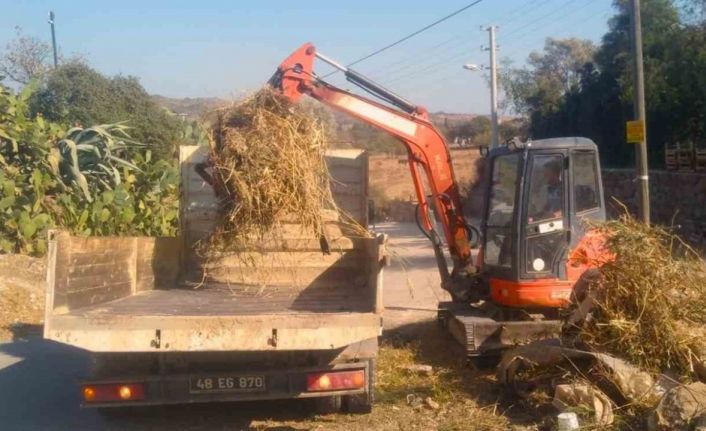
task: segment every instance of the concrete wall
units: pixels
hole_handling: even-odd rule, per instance
[[[650,179],[651,217],[654,223],[668,226],[675,225],[677,231],[684,239],[697,246],[706,246],[706,174],[702,173],[662,171],[654,170],[649,173]],[[630,169],[607,169],[602,172],[606,203],[608,210],[609,216],[615,217],[623,211],[617,203],[616,205],[614,198],[626,205],[631,213],[635,214],[637,206],[637,190],[635,180],[635,171]]]

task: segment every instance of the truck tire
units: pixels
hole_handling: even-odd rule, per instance
[[[341,412],[342,406],[342,396],[327,396],[325,397],[318,397],[313,399],[313,404],[315,412],[322,415],[333,414]]]
[[[372,358],[369,362],[369,371],[368,388],[367,393],[356,395],[345,396],[343,400],[345,411],[349,413],[358,414],[366,414],[371,412],[375,397],[375,378],[376,360]]]

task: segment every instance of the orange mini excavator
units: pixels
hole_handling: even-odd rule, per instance
[[[569,305],[575,287],[584,273],[605,258],[602,234],[587,228],[585,221],[606,219],[597,146],[589,139],[572,137],[523,142],[513,140],[498,148],[482,151],[485,161],[484,210],[479,226],[474,228],[465,218],[460,194],[447,144],[441,134],[431,123],[426,109],[407,100],[358,73],[319,53],[312,44],[308,43],[299,48],[281,63],[268,83],[294,102],[306,95],[392,135],[407,149],[409,166],[418,201],[417,214],[418,225],[433,247],[443,288],[451,294],[453,301],[439,304],[439,320],[465,348],[469,357],[493,353],[521,342],[558,332],[560,327],[559,310]],[[316,57],[342,72],[348,80],[381,100],[375,101],[341,89],[326,82],[313,71]],[[452,261],[451,268],[447,261],[443,238]],[[477,243],[478,251],[472,255],[472,249]]]

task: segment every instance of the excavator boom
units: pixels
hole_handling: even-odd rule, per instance
[[[346,113],[395,137],[407,148],[409,166],[419,205],[419,214],[422,226],[433,243],[443,287],[459,297],[464,289],[459,281],[460,275],[476,271],[471,259],[471,248],[469,240],[469,228],[464,219],[458,185],[455,178],[449,152],[443,137],[431,123],[425,109],[408,101],[362,75],[343,66],[319,53],[310,42],[299,48],[281,63],[269,83],[294,102],[307,95],[339,111]],[[349,81],[357,85],[398,109],[383,104],[338,88],[322,80],[313,72],[314,58],[318,58],[343,72]],[[430,215],[430,205],[436,210],[437,219],[442,228],[455,267],[450,273],[444,258],[441,240],[435,231]],[[428,198],[425,183],[429,186]]]

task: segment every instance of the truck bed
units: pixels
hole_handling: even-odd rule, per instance
[[[359,341],[377,337],[381,327],[382,294],[380,289],[384,238],[358,238],[354,241],[340,239],[331,244],[340,246],[327,254],[315,250],[306,242],[297,242],[306,247],[293,250],[257,253],[262,262],[253,264],[252,255],[243,262],[242,253],[221,256],[200,267],[185,266],[181,238],[111,237],[76,237],[64,232],[50,232],[48,260],[48,282],[44,337],[95,352],[316,350],[340,348]]]
[[[211,187],[200,178],[194,167],[205,160],[207,152],[205,147],[181,146],[181,236],[174,238],[122,237],[77,237],[61,231],[51,232],[49,238],[45,332],[46,338],[96,352],[225,351],[256,351],[336,349],[378,336],[381,329],[383,238],[362,237],[351,233],[335,211],[325,214],[324,233],[330,250],[323,252],[321,241],[292,220],[282,220],[277,233],[250,244],[246,250],[212,253],[207,258],[197,252],[199,243],[212,233],[218,217],[218,205]],[[332,192],[336,203],[363,226],[367,225],[367,156],[358,150],[335,150],[326,157],[332,177]]]
[[[222,283],[206,283],[202,285],[191,284],[172,289],[144,291],[134,295],[100,304],[72,310],[68,315],[77,317],[122,316],[233,316],[269,314],[327,313],[364,313],[370,311],[369,301],[363,297],[344,290],[323,288],[307,290],[297,293],[282,289],[273,291],[255,286],[234,286]]]

